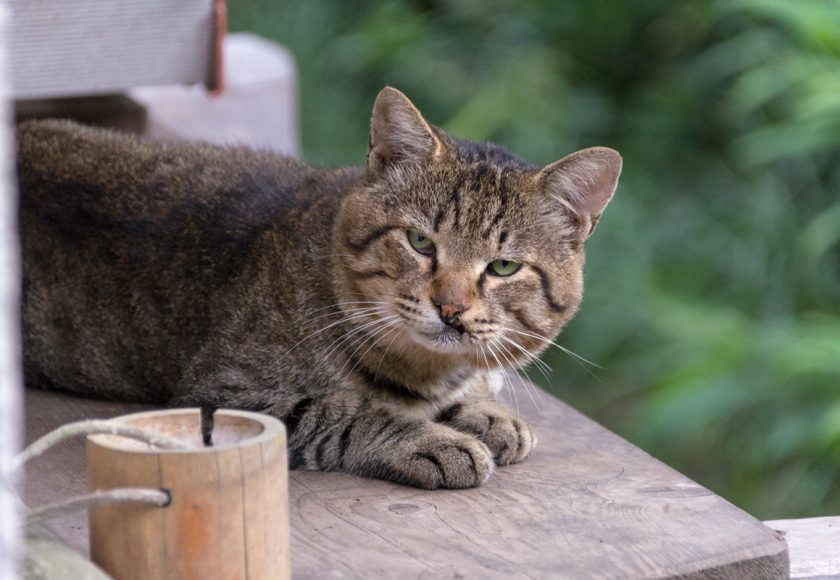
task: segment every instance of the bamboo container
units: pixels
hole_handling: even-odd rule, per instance
[[[145,443],[109,435],[91,435],[87,441],[88,480],[91,491],[125,487],[143,487],[167,490],[171,498],[170,504],[163,508],[133,503],[117,503],[92,507],[89,512],[91,556],[93,561],[117,579],[151,580],[156,579],[290,579],[288,511],[288,472],[285,427],[269,415],[220,409],[216,414],[212,448],[201,444],[199,409],[178,409],[125,415],[114,420],[188,442],[191,448],[184,451],[152,449]]]

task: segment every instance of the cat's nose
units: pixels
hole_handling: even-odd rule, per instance
[[[437,308],[440,319],[446,324],[463,331],[463,325],[461,321],[461,315],[470,306],[462,302],[451,301],[441,302],[433,297],[432,301]]]
[[[453,318],[460,315],[465,309],[462,305],[439,304],[438,306],[441,316],[446,319]]]
[[[446,305],[438,306],[438,313],[440,318],[445,324],[463,332],[464,328],[460,318],[463,311],[463,309],[459,309]]]
[[[460,318],[462,313],[470,308],[475,297],[468,280],[464,277],[451,274],[443,274],[433,282],[430,299],[437,309],[440,318],[445,324],[459,329],[463,328]]]

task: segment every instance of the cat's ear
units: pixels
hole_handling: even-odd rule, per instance
[[[622,157],[614,150],[603,147],[593,147],[573,153],[556,162],[545,167],[537,176],[541,189],[563,205],[573,216],[581,226],[584,239],[592,234],[604,209],[612,197],[617,185],[622,166]]]
[[[367,170],[378,173],[390,166],[402,163],[421,163],[441,156],[444,150],[443,143],[410,100],[401,92],[391,87],[386,87],[377,95],[372,114],[367,161]]]

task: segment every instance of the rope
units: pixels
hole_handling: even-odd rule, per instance
[[[32,443],[12,461],[12,470],[16,471],[28,461],[41,455],[51,447],[71,437],[80,435],[101,434],[110,434],[142,441],[153,447],[170,450],[184,450],[192,448],[181,441],[138,428],[122,425],[112,421],[102,420],[86,420],[68,424],[58,428]]]
[[[68,514],[92,506],[118,502],[129,502],[144,503],[159,507],[166,507],[171,501],[170,494],[166,491],[159,489],[137,488],[120,488],[103,491],[99,491],[50,504],[30,511],[26,517],[26,524],[40,523],[44,520]]]
[[[12,472],[17,471],[27,462],[41,455],[52,447],[69,438],[80,435],[108,434],[142,441],[153,447],[170,450],[184,450],[192,448],[184,442],[149,431],[106,420],[85,420],[61,426],[40,438],[31,444],[12,461]],[[169,492],[161,489],[137,488],[118,488],[109,490],[97,491],[51,504],[29,511],[26,517],[26,524],[33,524],[93,506],[117,502],[130,502],[143,503],[159,507],[168,506],[171,500]]]

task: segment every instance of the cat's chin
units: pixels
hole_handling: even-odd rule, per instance
[[[436,352],[451,354],[472,349],[467,339],[465,334],[453,328],[447,326],[435,331],[415,331],[411,332],[415,341],[427,349]]]

